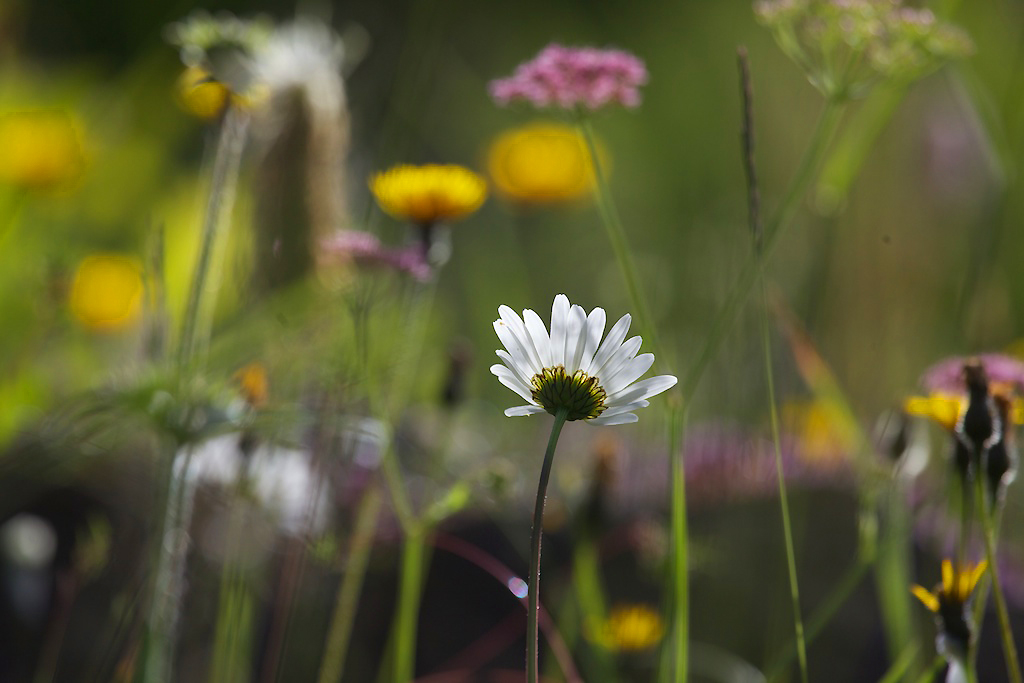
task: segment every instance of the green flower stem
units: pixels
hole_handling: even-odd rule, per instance
[[[915,683],[932,683],[935,679],[936,675],[945,663],[945,659],[940,655],[937,655],[932,661],[929,667],[916,678]],[[977,683],[973,679],[969,679],[969,683]]]
[[[763,258],[759,263],[762,306],[761,327],[772,436],[777,476],[779,499],[784,535],[794,627],[794,634],[801,680],[804,683],[808,682],[807,667],[806,646],[800,602],[798,581],[786,483],[782,459],[779,423],[772,366],[769,319],[769,307],[763,269]]]
[[[683,437],[686,427],[687,407],[680,402],[678,394],[672,394],[671,399],[670,430],[669,441],[671,488],[672,584],[672,593],[674,600],[671,635],[671,643],[676,681],[687,681],[689,667],[688,635],[689,617],[688,550],[688,527],[686,513],[686,496]],[[665,667],[662,671],[667,674],[669,668]]]
[[[589,533],[575,544],[573,556],[573,582],[579,607],[580,620],[584,633],[589,626],[602,623],[608,616],[604,593],[600,578],[598,549],[593,537]],[[608,649],[599,644],[593,648],[593,663],[588,674],[588,682],[597,683],[617,680],[615,662]]]
[[[382,502],[382,492],[374,485],[366,491],[361,499],[357,513],[354,530],[349,545],[343,579],[336,598],[318,679],[318,683],[340,683],[342,676],[362,585],[373,544],[373,539]]]
[[[583,112],[576,112],[575,122],[586,145],[595,178],[596,199],[599,212],[629,294],[633,309],[637,312],[641,326],[651,341],[655,356],[666,369],[671,373],[671,358],[661,343],[626,237],[625,232],[610,190],[605,171],[601,163],[591,122]],[[678,440],[673,441],[670,448],[672,487],[673,588],[675,599],[673,634],[674,657],[677,680],[685,680],[688,667],[688,577],[687,548],[688,542],[685,512],[685,478],[682,460],[684,454],[676,448],[683,433],[679,426],[680,413],[687,408],[681,400],[682,406],[674,409],[672,430]]]
[[[885,522],[880,529],[877,558],[875,564],[875,576],[878,606],[881,613],[889,652],[898,654],[913,638],[913,624],[911,608],[912,595],[908,589],[911,583],[909,571],[909,550],[912,546],[910,524],[905,492],[897,481],[889,488],[882,499],[885,511],[884,518]]]
[[[781,234],[792,218],[801,199],[805,194],[828,148],[829,143],[838,128],[845,105],[843,101],[833,99],[827,101],[798,168],[777,211],[765,227],[761,259],[767,262]],[[694,364],[685,375],[681,384],[682,395],[687,402],[691,399],[704,373],[736,319],[742,306],[754,285],[758,275],[757,254],[753,254],[745,265],[737,282],[712,324],[710,332]]]
[[[575,118],[576,124],[585,142],[594,173],[597,206],[628,291],[633,309],[637,312],[644,333],[650,337],[655,357],[660,359],[663,367],[669,367],[669,359],[660,343],[655,325],[626,238],[625,232],[610,190],[605,172],[599,158],[595,137],[590,119],[581,112],[577,112]]]
[[[969,656],[967,659],[959,662],[959,664],[964,670],[966,677],[968,683],[978,683],[976,667],[972,659]]]
[[[916,643],[911,643],[906,646],[887,671],[879,681],[879,683],[898,683],[903,680],[906,674],[916,657],[919,648]]]
[[[393,683],[409,683],[413,680],[416,651],[417,622],[422,586],[426,529],[416,524],[413,528],[407,529],[403,546],[397,616],[395,630],[395,655],[393,673]]]
[[[191,360],[195,352],[202,308],[201,304],[209,275],[216,239],[232,210],[242,154],[251,116],[243,110],[235,107],[229,107],[222,125],[213,164],[210,192],[204,217],[201,241],[182,325],[178,359],[180,367],[185,367]]]
[[[527,611],[527,683],[537,683],[539,673],[538,638],[539,588],[542,532],[543,528],[543,516],[547,490],[553,459],[559,436],[568,416],[568,408],[560,408],[555,415],[540,474],[531,531]]]
[[[849,567],[823,603],[815,611],[806,622],[804,635],[806,645],[812,643],[839,610],[849,599],[854,591],[860,584],[872,563],[871,558],[862,556],[854,564]],[[790,642],[784,650],[775,657],[765,670],[765,676],[768,681],[776,680],[797,654],[797,641]]]
[[[984,477],[976,472],[975,477],[975,496],[981,517],[986,556],[1000,628],[1003,645],[1004,656],[1008,673],[1013,683],[1022,683],[1022,679],[1017,652],[1010,623],[1005,599],[996,564],[994,534],[992,518],[985,500]]]

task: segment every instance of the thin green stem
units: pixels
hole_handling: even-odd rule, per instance
[[[937,673],[945,663],[945,659],[940,655],[937,655],[932,661],[931,665],[916,678],[915,683],[931,683],[934,679]],[[974,680],[969,683],[976,683]]]
[[[589,625],[602,623],[608,616],[605,594],[600,577],[598,549],[592,534],[588,533],[575,543],[573,555],[573,582],[579,609],[579,619],[584,630]],[[593,661],[587,672],[590,683],[599,683],[617,680],[615,661],[608,649],[600,645],[592,649]]]
[[[986,558],[990,575],[1003,645],[1004,656],[1008,673],[1013,683],[1022,683],[1022,679],[1016,647],[1014,641],[1004,594],[996,565],[994,535],[992,519],[985,501],[984,478],[980,473],[976,471],[975,476],[976,485],[975,490],[975,497],[981,517]]]
[[[676,681],[687,681],[689,667],[689,639],[688,528],[686,513],[686,497],[683,438],[685,432],[687,411],[677,395],[673,395],[670,422],[669,448],[670,454],[671,490],[672,582],[674,602],[672,633],[672,648]]]
[[[625,232],[610,190],[605,171],[601,163],[592,126],[589,118],[584,114],[577,112],[575,118],[576,124],[586,145],[594,173],[597,206],[631,300],[632,307],[636,311],[645,334],[650,337],[656,359],[660,359],[663,367],[668,367],[669,359],[660,343],[656,327],[627,241]]]
[[[850,566],[825,600],[815,611],[806,622],[804,635],[806,644],[811,644],[859,586],[871,565],[871,558],[859,557],[855,563]],[[796,640],[790,642],[782,652],[778,654],[766,668],[765,676],[770,682],[780,676],[785,668],[798,653]]]
[[[568,408],[560,408],[555,415],[540,474],[531,531],[527,610],[527,683],[537,683],[539,672],[538,639],[539,587],[543,517],[547,488],[554,455],[560,433],[567,419]]]
[[[230,513],[229,532],[225,540],[225,552],[221,575],[212,663],[208,680],[216,683],[249,680],[251,675],[247,668],[250,653],[251,639],[252,598],[239,565],[239,539],[243,537],[245,530],[245,517],[241,502],[237,499],[232,501]]]
[[[786,483],[783,467],[778,416],[772,366],[767,292],[763,277],[763,261],[761,261],[761,275],[762,323],[761,327],[769,405],[772,437],[777,476],[780,510],[782,519],[794,624],[794,634],[802,683],[808,682],[807,668],[806,645],[800,603],[798,581]]]
[[[897,683],[902,680],[914,661],[918,651],[918,647],[916,643],[911,643],[906,646],[903,651],[892,664],[887,672],[879,679],[879,683]]]
[[[766,262],[777,244],[778,238],[793,217],[800,200],[805,194],[841,120],[844,104],[841,100],[827,100],[802,160],[776,213],[766,225],[761,258]],[[691,399],[705,371],[717,352],[725,336],[733,325],[757,278],[757,255],[753,253],[741,272],[740,277],[712,324],[711,330],[694,363],[681,381],[682,395],[687,402]]]
[[[210,271],[216,239],[233,206],[240,164],[250,118],[249,114],[242,109],[231,107],[224,118],[214,160],[209,197],[204,217],[201,241],[183,321],[179,350],[179,367],[186,367],[196,350],[199,322],[202,312],[202,301]]]
[[[964,670],[967,683],[978,683],[977,673],[975,665],[970,659],[958,663]],[[952,663],[950,666],[954,666]]]
[[[343,674],[348,647],[358,605],[358,600],[373,544],[373,537],[382,503],[382,494],[376,485],[366,491],[360,502],[353,533],[350,540],[344,574],[337,596],[332,616],[318,679],[318,683],[340,683]]]
[[[426,530],[418,525],[411,529],[407,529],[403,549],[395,637],[395,663],[393,671],[393,683],[409,683],[413,680],[416,650],[417,621],[421,594]]]

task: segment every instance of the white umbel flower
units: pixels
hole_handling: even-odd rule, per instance
[[[629,314],[622,316],[605,337],[606,314],[602,308],[596,308],[588,314],[579,305],[571,305],[566,295],[555,296],[552,308],[550,334],[537,314],[531,309],[524,309],[522,319],[512,308],[499,306],[500,319],[494,322],[494,328],[505,349],[495,351],[503,364],[494,364],[490,369],[500,382],[520,395],[529,404],[504,410],[506,416],[519,416],[568,410],[567,421],[582,420],[594,425],[612,425],[636,422],[638,418],[633,411],[650,405],[647,399],[674,386],[678,379],[670,374],[637,381],[653,364],[655,355],[647,353],[636,356],[641,344],[639,335],[625,340],[631,321]]]

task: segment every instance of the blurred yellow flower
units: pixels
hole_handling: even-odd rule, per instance
[[[929,591],[921,586],[916,584],[911,587],[912,592],[930,611],[938,613],[943,603],[962,605],[966,603],[977,583],[987,568],[987,563],[982,561],[974,567],[962,568],[955,572],[951,560],[945,558],[942,563],[942,583],[933,591]]]
[[[927,396],[911,396],[904,401],[903,411],[910,415],[929,418],[951,431],[955,428],[961,413],[967,406],[967,396],[944,392],[935,392]]]
[[[110,253],[99,253],[84,258],[78,266],[74,275],[69,300],[69,307],[76,320],[88,329],[104,332],[116,331],[132,324],[140,313],[144,288],[141,268],[135,260],[122,255]]]
[[[589,634],[592,641],[610,650],[620,652],[632,652],[650,649],[661,641],[665,628],[664,622],[658,612],[646,605],[620,605],[612,609],[608,617],[591,628]]]
[[[585,141],[574,128],[562,124],[539,122],[505,132],[494,140],[488,153],[488,169],[496,189],[509,199],[526,203],[550,203],[577,199],[592,193],[594,185],[594,175]]]
[[[954,431],[962,413],[968,406],[968,396],[965,394],[937,391],[925,396],[911,396],[904,401],[903,409],[907,414],[931,419],[948,430]],[[991,393],[1008,396],[1010,404],[1010,419],[1015,424],[1019,425],[1024,424],[1024,401],[1019,397],[1013,395],[1012,389],[993,382],[991,388]]]
[[[186,68],[178,79],[175,89],[177,100],[184,110],[200,119],[209,120],[219,117],[229,102],[230,90],[221,83],[214,80],[208,72],[198,66],[191,66]]]
[[[809,460],[823,464],[844,461],[857,450],[859,439],[856,424],[851,424],[843,407],[820,398],[805,402],[790,401],[784,405],[782,411],[783,422],[799,440],[799,453]]]
[[[85,167],[85,158],[82,150],[80,128],[74,119],[64,111],[33,110],[6,113],[0,116],[0,181],[23,189],[38,190],[58,189],[70,185],[80,177]]]
[[[442,221],[460,219],[478,209],[487,195],[486,183],[482,177],[462,166],[429,164],[424,166],[401,165],[370,177],[370,188],[382,209],[393,216],[426,226]]]
[[[247,403],[254,408],[260,408],[266,405],[269,394],[269,384],[266,369],[259,363],[254,362],[243,367],[235,373],[235,378]]]

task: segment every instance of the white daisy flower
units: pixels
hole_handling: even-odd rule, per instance
[[[531,309],[524,310],[522,318],[508,306],[498,307],[500,319],[494,322],[494,328],[505,349],[495,351],[503,364],[492,365],[491,372],[507,387],[519,394],[529,404],[504,410],[507,417],[547,413],[554,415],[561,409],[568,410],[567,421],[582,420],[594,425],[612,425],[636,422],[638,418],[633,411],[650,405],[647,399],[674,386],[678,379],[670,374],[637,381],[653,364],[655,355],[647,353],[636,356],[641,344],[639,335],[624,341],[632,319],[627,313],[619,319],[602,342],[607,316],[602,308],[595,308],[589,315],[579,305],[571,305],[566,296],[559,294],[553,301],[550,336],[539,316]]]

